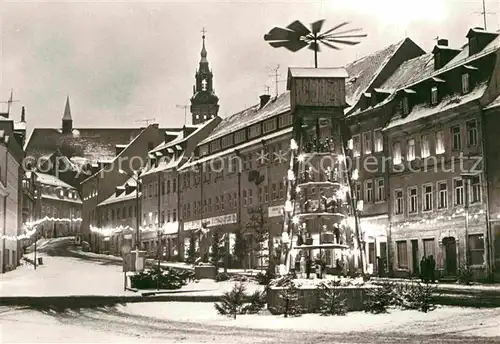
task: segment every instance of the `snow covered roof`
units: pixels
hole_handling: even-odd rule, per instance
[[[311,68],[313,67],[308,68],[304,68],[290,67],[289,70],[289,76],[296,78],[348,78],[347,71],[343,68]]]
[[[137,191],[135,190],[128,194],[125,194],[125,192],[123,192],[118,196],[116,196],[116,192],[114,193],[109,197],[105,200],[98,204],[98,206],[100,206],[117,203],[130,200],[136,199],[136,197]],[[139,197],[141,197],[141,193],[139,191]]]
[[[184,134],[184,130],[181,129],[176,138],[168,142],[164,142],[153,149],[150,153],[155,153],[161,151],[165,149],[172,148],[178,150],[182,150],[182,146],[180,144],[187,141],[190,138],[196,135],[207,126],[213,122],[217,121],[219,118],[215,117],[201,124],[197,125],[186,126],[187,128],[196,129],[185,136]]]
[[[61,129],[51,128],[35,128],[27,140],[25,146],[26,155],[37,159],[43,156],[49,156],[59,149],[63,155],[67,156],[73,161],[78,160],[80,164],[93,163],[101,161],[109,161],[115,158],[117,145],[127,146],[135,137],[141,133],[143,129],[139,128],[83,128],[73,129],[73,132],[69,134],[63,134]],[[165,128],[159,130],[173,130],[170,128]]]
[[[115,192],[109,197],[97,205],[99,206],[116,203],[133,199],[135,199],[137,194],[137,190],[135,190],[126,195],[125,192],[120,193],[120,195],[116,196],[116,192]],[[127,185],[130,187],[134,187],[136,186],[136,182],[133,178],[129,178],[124,184],[117,186],[118,189],[125,190]],[[141,197],[141,192],[139,192],[139,197]]]
[[[64,202],[68,202],[73,203],[80,204],[82,203],[81,199],[77,198],[70,198],[66,197],[62,198],[54,195],[44,194],[43,192],[41,196],[43,200],[44,199],[47,199],[59,201]]]
[[[191,158],[187,163],[181,166],[178,170],[181,171],[205,162],[233,153],[236,150],[242,150],[248,147],[250,147],[262,141],[263,140],[268,141],[272,139],[292,132],[292,128],[291,127],[284,129],[279,131],[245,142],[235,147],[230,148],[216,153],[205,156],[195,160]]]
[[[26,130],[26,122],[16,122],[15,120],[14,125],[14,130]]]
[[[37,178],[38,176],[38,181],[42,184],[54,186],[58,187],[62,187],[70,189],[75,189],[74,187],[64,182],[56,177],[52,175],[47,174],[38,172],[36,172]]]
[[[158,164],[158,166],[153,166],[145,170],[144,171],[141,175],[141,177],[145,176],[159,172],[165,171],[172,168],[177,167],[178,167],[180,163],[184,160],[187,160],[183,153],[176,159],[174,159],[166,157],[161,158]]]
[[[402,63],[396,71],[390,75],[386,81],[379,88],[385,89],[394,90],[402,88],[404,86],[412,83],[416,80],[431,74],[434,70],[434,61],[432,53],[428,53],[406,61]]]
[[[200,142],[201,145],[241,129],[245,128],[250,125],[290,110],[290,97],[289,90],[271,99],[264,107],[260,108],[260,103],[246,109],[231,116],[224,118],[221,122],[208,137]]]
[[[484,108],[485,110],[494,108],[499,107],[500,107],[500,95],[485,107]]]
[[[482,97],[487,87],[487,83],[483,83],[478,85],[470,92],[464,95],[460,94],[455,94],[446,96],[436,105],[425,103],[416,104],[408,115],[403,118],[399,115],[394,116],[390,121],[388,125],[384,128],[385,130],[389,129],[424,118],[443,112],[472,101],[477,100]]]
[[[403,40],[397,43],[359,59],[347,65],[345,68],[349,76],[346,80],[346,101],[351,107],[355,105],[362,95],[379,75],[386,65],[406,40]]]

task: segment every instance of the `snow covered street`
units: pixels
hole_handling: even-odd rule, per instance
[[[285,318],[268,314],[240,316],[235,320],[217,315],[212,303],[135,303],[105,311],[86,310],[61,314],[53,313],[42,313],[30,310],[1,309],[1,337],[3,343],[24,343],[28,342],[75,343],[203,343],[216,341],[220,343],[302,343],[306,342],[325,343],[422,343],[500,343],[500,309],[479,310],[444,307],[427,314],[411,311],[396,311],[382,315],[371,315],[360,312],[351,313],[344,317],[323,317],[311,314],[295,318]]]

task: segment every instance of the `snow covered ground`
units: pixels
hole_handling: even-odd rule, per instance
[[[46,314],[29,310],[7,310],[0,308],[0,337],[3,343],[47,342],[58,343],[203,343],[211,342],[224,343],[321,343],[335,344],[356,343],[384,344],[389,343],[491,343],[500,342],[500,309],[483,309],[479,310],[443,307],[426,314],[415,311],[393,311],[389,314],[373,315],[360,312],[349,313],[346,317],[322,317],[318,315],[310,314],[295,318],[287,318],[267,314],[238,316],[236,320],[217,315],[212,303],[157,303],[131,304],[103,312],[92,310],[62,314]]]
[[[425,313],[414,311],[393,310],[386,314],[375,315],[363,312],[353,312],[343,316],[329,317],[316,314],[307,314],[294,318],[288,318],[269,314],[237,316],[236,320],[218,315],[212,303],[202,303],[171,302],[167,303],[160,303],[130,304],[119,307],[119,311],[127,314],[145,316],[157,319],[181,321],[221,326],[241,327],[255,329],[277,329],[303,331],[316,331],[338,333],[343,333],[363,331],[390,332],[398,331],[410,334],[447,334],[451,333],[471,336],[500,337],[500,308],[490,309],[478,309],[454,307],[439,307],[434,312]]]
[[[121,266],[104,262],[88,261],[77,258],[67,257],[58,257],[42,255],[37,255],[43,257],[44,264],[39,266],[35,271],[32,265],[24,265],[11,272],[1,275],[0,288],[2,296],[57,296],[80,295],[132,295],[136,293],[129,291],[124,291],[124,278]],[[218,282],[211,280],[202,280],[188,284],[181,289],[189,295],[222,295],[222,293],[231,289],[234,283],[230,281]],[[247,283],[247,291],[250,293],[257,289],[263,288],[254,283]],[[29,257],[34,258],[30,253]]]

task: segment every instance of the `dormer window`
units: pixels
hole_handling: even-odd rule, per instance
[[[410,112],[409,100],[407,96],[406,96],[402,98],[401,103],[401,108],[402,114],[403,116],[407,116]]]
[[[463,75],[462,73],[462,93],[465,94],[469,92],[470,92],[470,76],[468,73],[464,73]]]
[[[478,52],[477,37],[473,37],[475,36],[469,38],[469,56],[474,54]]]
[[[438,90],[437,86],[435,86],[431,88],[431,103],[432,105],[436,105],[439,101],[438,94]]]

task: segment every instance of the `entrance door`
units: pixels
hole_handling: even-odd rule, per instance
[[[385,275],[386,273],[388,259],[387,254],[387,243],[385,242],[380,242],[380,258],[382,261],[382,265],[383,271],[381,271],[382,275]]]
[[[419,267],[418,250],[418,240],[411,240],[412,252],[412,261],[413,269],[412,271],[413,273],[418,275],[419,271]]]
[[[449,275],[456,275],[457,271],[457,262],[456,243],[456,239],[453,237],[448,237],[443,239],[443,244],[446,258],[445,259],[445,265],[446,273]]]

